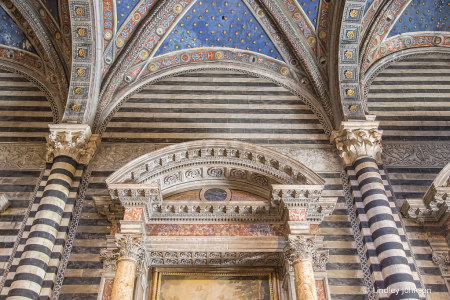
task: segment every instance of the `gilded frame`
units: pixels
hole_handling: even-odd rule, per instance
[[[152,292],[149,296],[148,300],[160,300],[162,276],[167,275],[183,275],[206,276],[219,276],[223,277],[230,276],[268,276],[270,293],[270,300],[281,300],[280,293],[278,273],[274,268],[201,268],[197,268],[154,268],[152,273]]]

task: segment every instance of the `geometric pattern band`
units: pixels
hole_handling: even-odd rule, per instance
[[[48,164],[41,184],[41,188],[36,195],[17,253],[15,258],[20,257],[12,266],[9,275],[15,274],[13,278],[5,283],[5,288],[9,288],[7,300],[26,299],[50,299],[54,282],[64,246],[79,184],[84,165],[80,165],[69,156],[59,156],[54,159],[52,164]]]
[[[379,299],[420,299],[419,294],[415,291],[416,285],[421,286],[420,281],[416,282],[417,275],[408,244],[400,222],[395,204],[390,194],[389,185],[383,178],[375,160],[367,156],[360,157],[353,163],[353,167],[346,167],[354,203],[354,207],[361,232],[375,290]],[[388,293],[380,292],[381,288]]]

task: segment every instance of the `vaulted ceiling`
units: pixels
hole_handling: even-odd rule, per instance
[[[5,70],[12,70],[21,76],[33,79],[49,100],[56,122],[88,123],[97,132],[104,132],[114,115],[125,103],[153,85],[175,88],[165,79],[192,72],[238,74],[269,81],[302,101],[321,123],[326,135],[344,119],[364,119],[366,114],[375,113],[367,98],[370,87],[378,81],[374,79],[389,65],[396,61],[418,54],[443,55],[449,53],[450,39],[450,1],[400,0],[335,1],[325,0],[115,0],[91,1],[87,0],[0,0],[0,65]],[[203,85],[202,89],[217,90],[213,79],[210,84]],[[191,89],[187,84],[178,93]]]

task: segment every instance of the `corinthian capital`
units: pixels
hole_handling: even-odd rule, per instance
[[[126,259],[135,261],[138,264],[142,262],[145,256],[145,245],[140,237],[133,237],[129,234],[124,236],[116,235],[117,239],[116,239],[115,243],[118,248],[118,255],[119,253],[118,261]]]
[[[93,135],[88,125],[82,124],[49,124],[50,133],[47,139],[47,149],[46,160],[51,163],[55,157],[62,155],[69,156],[79,163],[82,164],[88,164],[100,143],[100,138],[97,134]]]
[[[380,155],[382,150],[381,145],[382,130],[378,130],[379,122],[375,121],[353,121],[351,122],[342,122],[339,131],[333,131],[330,140],[331,143],[335,143],[340,155],[347,165],[352,165],[358,157],[367,156],[374,158],[377,162],[381,163]]]
[[[291,264],[298,260],[307,259],[313,260],[316,255],[316,250],[314,250],[316,242],[316,238],[314,237],[305,238],[305,236],[301,236],[297,237],[288,239],[286,245],[284,249],[286,258]]]

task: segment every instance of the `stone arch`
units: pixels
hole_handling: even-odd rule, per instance
[[[249,143],[223,140],[201,140],[171,145],[149,153],[134,160],[115,172],[106,179],[108,186],[122,184],[130,185],[141,184],[160,184],[162,196],[172,194],[178,191],[185,191],[196,186],[209,185],[216,185],[243,188],[269,200],[272,185],[286,185],[305,186],[305,188],[321,190],[325,182],[319,175],[299,162],[276,151]]]
[[[400,61],[417,56],[430,55],[439,55],[446,56],[450,57],[450,48],[437,47],[437,46],[432,47],[426,46],[428,47],[423,46],[400,51],[398,52],[394,52],[380,59],[372,65],[365,75],[362,87],[363,91],[362,92],[363,97],[361,99],[364,110],[368,112],[367,103],[367,97],[371,86],[376,77],[384,70],[393,64]]]
[[[118,93],[104,110],[94,132],[102,134],[105,130],[108,123],[121,106],[131,97],[146,87],[157,82],[169,77],[191,72],[206,70],[216,70],[235,71],[255,76],[261,78],[269,80],[280,86],[285,88],[293,94],[299,97],[312,110],[319,120],[326,134],[329,136],[333,127],[330,119],[322,106],[312,92],[302,85],[292,77],[288,77],[278,72],[260,68],[254,65],[232,62],[213,62],[193,63],[177,65],[163,69],[152,76],[135,82],[131,85]]]
[[[47,79],[41,76],[37,71],[32,69],[32,66],[28,65],[24,67],[16,63],[12,63],[5,61],[0,61],[0,69],[1,69],[24,76],[25,78],[36,85],[45,95],[50,104],[52,112],[53,118],[53,123],[58,123],[61,121],[62,115],[64,108],[63,102],[58,91],[55,89],[53,84],[49,83]]]

